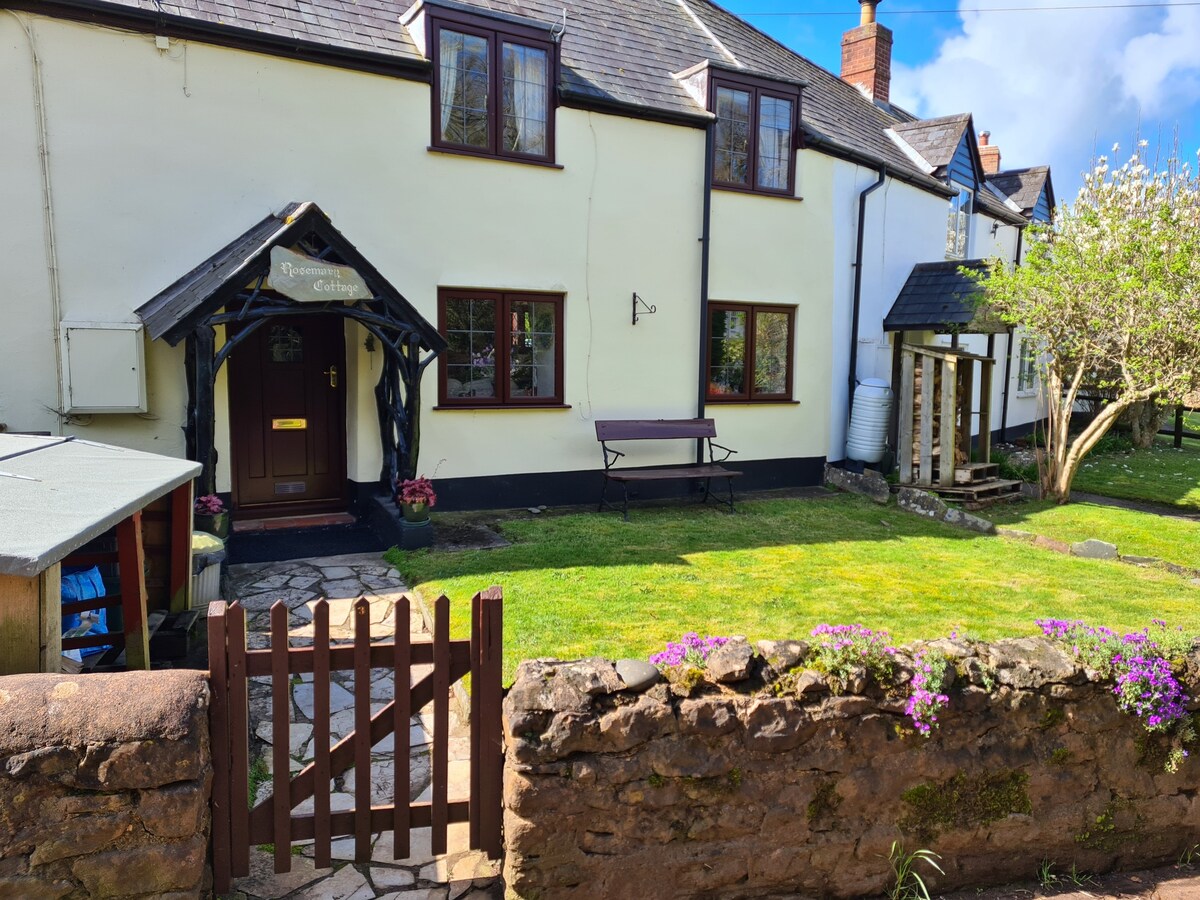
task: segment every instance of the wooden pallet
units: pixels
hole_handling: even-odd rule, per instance
[[[954,472],[954,485],[975,485],[999,478],[999,465],[995,463],[972,462],[956,464]]]
[[[923,490],[931,491],[946,499],[972,503],[1004,498],[1020,492],[1021,480],[991,479],[977,484],[965,485],[943,486],[936,484],[918,484],[913,486]]]

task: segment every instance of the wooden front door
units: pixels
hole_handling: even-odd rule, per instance
[[[343,507],[345,503],[345,356],[343,322],[338,316],[311,315],[268,319],[234,349],[228,362],[234,511],[269,512],[278,507],[297,512]]]

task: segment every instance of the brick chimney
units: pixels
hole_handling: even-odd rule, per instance
[[[997,174],[1000,170],[1001,155],[998,146],[990,144],[990,132],[984,131],[979,136],[979,154],[985,175]]]
[[[861,20],[859,26],[845,32],[842,39],[842,52],[841,79],[864,90],[876,101],[887,102],[889,98],[891,52],[893,40],[893,31],[876,23],[876,8],[880,0],[859,0],[861,8]]]

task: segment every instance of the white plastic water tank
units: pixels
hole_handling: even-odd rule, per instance
[[[874,377],[863,381],[856,387],[847,437],[846,453],[847,458],[867,463],[877,463],[882,459],[886,444],[893,395],[886,381]]]

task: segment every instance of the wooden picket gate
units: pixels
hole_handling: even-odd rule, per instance
[[[503,758],[501,714],[502,594],[498,586],[473,596],[470,640],[450,640],[449,600],[443,595],[434,602],[434,632],[431,640],[410,641],[409,599],[396,602],[394,641],[370,643],[370,604],[361,596],[353,606],[354,642],[331,647],[328,603],[321,599],[314,604],[312,647],[290,647],[287,640],[288,608],[280,601],[271,607],[271,648],[247,650],[245,610],[237,603],[212,602],[208,615],[211,698],[210,715],[213,766],[212,805],[212,855],[215,891],[229,892],[232,878],[249,875],[249,847],[273,843],[276,873],[291,871],[291,841],[313,839],[316,867],[330,867],[332,837],[354,835],[356,862],[370,860],[372,834],[392,830],[394,860],[410,857],[410,828],[431,827],[433,854],[446,852],[448,823],[469,822],[470,846],[495,859],[501,855],[501,787]],[[253,806],[249,794],[249,677],[270,676],[272,703],[272,795]],[[470,799],[448,800],[448,732],[450,684],[470,674]],[[313,673],[313,761],[293,776],[289,770],[289,727],[292,675]],[[432,801],[410,803],[410,718],[429,703],[434,708],[431,757]],[[330,677],[331,671],[354,671],[354,731],[330,748]],[[375,807],[371,802],[371,748],[390,734],[395,737],[392,803]],[[394,699],[373,716],[369,707],[372,668],[390,668],[394,676]],[[353,809],[330,812],[330,780],[352,767],[356,770]],[[411,684],[411,666],[432,664],[433,671]],[[296,816],[294,807],[311,798],[313,813]]]

